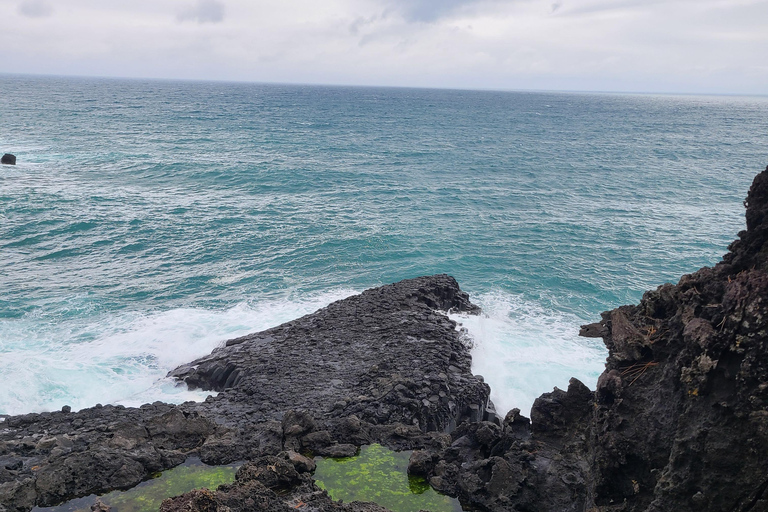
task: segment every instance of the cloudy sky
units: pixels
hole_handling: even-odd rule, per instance
[[[228,80],[244,81],[469,88],[768,94],[768,0],[208,0],[0,0],[0,72],[22,73]]]

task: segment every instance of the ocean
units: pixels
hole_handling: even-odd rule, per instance
[[[189,392],[164,378],[169,369],[208,353],[226,339],[274,326],[371,287],[425,274],[451,273],[485,312],[478,318],[454,316],[472,335],[474,368],[491,385],[498,410],[519,407],[525,414],[538,394],[567,386],[571,375],[594,387],[607,353],[600,340],[578,338],[579,325],[598,321],[602,311],[638,301],[644,291],[718,261],[744,224],[742,202],[754,175],[768,164],[768,98],[441,90],[18,76],[0,74],[0,151],[16,154],[18,165],[0,168],[0,415],[107,404],[139,405],[146,402],[201,400],[207,393]]]

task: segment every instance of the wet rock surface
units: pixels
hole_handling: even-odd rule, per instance
[[[440,275],[409,280],[368,291],[333,304],[313,314],[266,331],[229,341],[210,355],[174,370],[171,374],[191,386],[220,391],[202,403],[189,402],[178,406],[157,403],[135,408],[99,406],[74,413],[65,407],[63,411],[10,417],[0,424],[0,512],[24,512],[35,506],[51,506],[75,497],[132,487],[155,472],[178,465],[193,453],[209,464],[259,460],[288,451],[327,456],[353,456],[360,445],[377,442],[397,450],[444,444],[445,432],[468,418],[482,419],[490,391],[482,379],[471,374],[469,349],[455,323],[437,310],[478,312],[452,277]]]
[[[471,360],[453,321],[434,310],[477,311],[453,279],[447,276],[434,276],[402,282],[374,289],[335,303],[315,313],[263,332],[229,341],[210,355],[176,369],[170,374],[192,387],[225,392],[206,403],[206,410],[215,415],[219,422],[235,428],[252,419],[283,421],[286,410],[301,410],[321,422],[355,416],[361,421],[375,425],[402,423],[424,430],[446,430],[471,413],[470,406],[483,406],[487,401],[488,387],[470,373]],[[299,422],[286,436],[297,438],[316,427]]]
[[[332,500],[327,492],[317,487],[303,462],[296,463],[293,457],[288,453],[281,453],[276,456],[261,457],[242,466],[238,472],[234,483],[220,486],[217,490],[195,490],[180,496],[167,499],[161,505],[160,512],[223,512],[256,510],[274,512],[285,512],[297,510],[309,511],[360,512],[386,512],[384,508],[373,503],[363,502],[339,503]]]
[[[640,304],[603,313],[601,322],[582,327],[583,336],[602,337],[610,353],[594,393],[573,378],[567,391],[556,390],[537,399],[531,411],[531,424],[512,410],[500,427],[489,423],[463,424],[452,433],[449,447],[423,451],[411,461],[414,472],[427,476],[433,486],[479,508],[488,510],[595,511],[768,511],[768,276],[768,169],[756,177],[745,202],[747,225],[719,264],[682,277],[677,285],[667,284],[645,294]]]
[[[718,266],[703,269],[646,293],[640,303],[603,313],[601,321],[582,327],[583,336],[602,337],[610,353],[594,392],[573,378],[566,391],[557,389],[536,399],[529,420],[512,409],[501,422],[492,412],[487,385],[471,374],[468,350],[454,324],[434,309],[477,312],[451,277],[431,276],[374,289],[268,331],[232,340],[210,355],[171,372],[191,386],[222,391],[202,404],[155,404],[136,409],[113,407],[12,417],[0,424],[0,512],[17,511],[115,487],[132,485],[151,471],[175,465],[193,452],[211,464],[247,459],[235,482],[213,491],[196,491],[165,501],[162,511],[331,510],[382,510],[375,504],[334,502],[312,482],[310,455],[348,456],[360,445],[377,442],[394,449],[415,449],[408,468],[411,474],[425,477],[435,489],[457,497],[470,509],[498,511],[768,511],[768,173],[768,169],[756,177],[745,202],[747,225]]]

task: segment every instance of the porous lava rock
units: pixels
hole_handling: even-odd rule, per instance
[[[127,408],[120,406],[98,406],[75,413],[58,412],[13,416],[0,423],[0,511],[28,511],[34,506],[50,506],[71,498],[134,486],[154,473],[183,463],[189,452],[200,446],[215,430],[215,423],[194,412],[185,412],[172,405],[158,403],[145,405],[140,408]]]
[[[361,445],[377,442],[397,450],[443,445],[454,426],[466,420],[495,419],[489,407],[489,389],[481,377],[472,375],[468,344],[458,326],[441,311],[479,312],[453,278],[444,274],[408,280],[367,291],[335,303],[312,314],[269,330],[228,341],[210,355],[170,372],[184,385],[219,391],[202,403],[188,402],[179,406],[157,403],[135,408],[102,405],[72,413],[68,406],[57,412],[8,417],[0,425],[0,512],[27,512],[34,506],[50,506],[72,498],[135,485],[153,473],[179,464],[192,454],[211,464],[258,460],[288,451],[329,456],[352,456]],[[205,499],[201,494],[193,501],[203,507]]]
[[[581,327],[583,336],[602,337],[610,353],[594,393],[574,378],[566,391],[556,389],[535,400],[530,423],[514,409],[500,426],[490,423],[464,424],[452,432],[449,447],[428,449],[412,459],[413,470],[428,477],[433,486],[481,509],[543,511],[713,511],[768,511],[768,288],[768,168],[755,178],[745,202],[747,225],[719,264],[682,277],[677,284],[666,284],[644,294],[640,304],[602,313],[602,321]]]
[[[768,214],[768,168],[754,179],[745,202],[747,226],[718,265],[682,277],[677,285],[667,284],[646,293],[638,306],[626,306],[602,315],[603,338],[610,351],[605,370],[598,383],[591,421],[591,476],[590,497],[595,506],[651,511],[674,510],[720,511],[768,510],[768,358]]]

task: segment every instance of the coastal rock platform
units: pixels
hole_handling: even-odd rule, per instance
[[[72,498],[133,486],[158,471],[178,465],[193,453],[210,465],[277,455],[289,450],[328,456],[353,455],[360,445],[377,442],[394,449],[409,449],[444,444],[450,438],[446,433],[462,422],[496,418],[489,406],[489,386],[472,373],[468,343],[453,321],[439,311],[479,312],[451,276],[439,275],[408,280],[373,289],[272,329],[226,342],[210,355],[170,372],[183,384],[219,392],[202,403],[188,402],[179,406],[157,403],[135,408],[107,405],[81,410],[14,416],[0,423],[0,512],[25,512],[36,506],[51,506]]]

